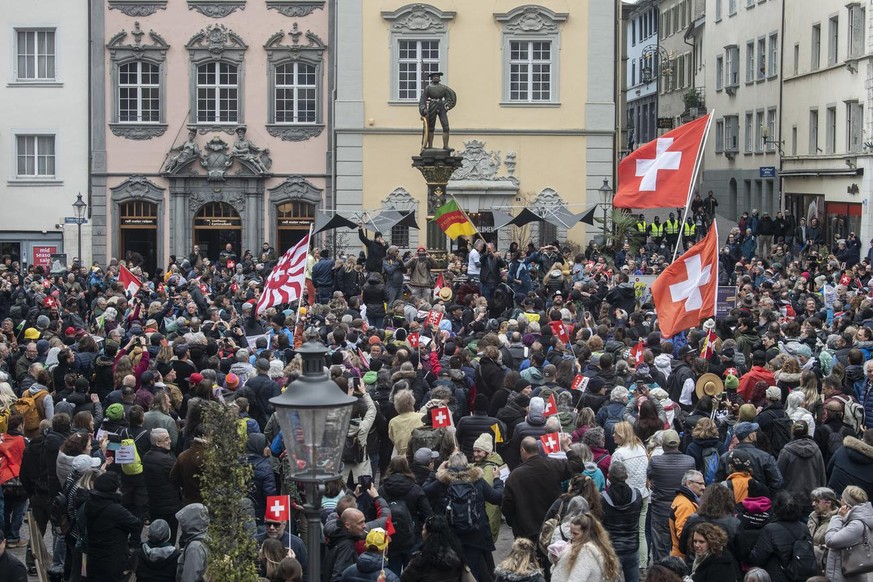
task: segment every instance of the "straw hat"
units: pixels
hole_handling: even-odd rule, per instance
[[[714,397],[720,394],[724,391],[724,383],[720,377],[713,373],[705,373],[699,378],[696,385],[696,394],[698,399],[703,397],[705,395],[712,397]]]
[[[438,298],[444,302],[450,302],[453,296],[452,288],[443,286],[438,293]]]

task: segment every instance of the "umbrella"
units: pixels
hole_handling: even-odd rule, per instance
[[[357,228],[357,223],[339,214],[335,214],[331,217],[325,213],[320,211],[316,211],[316,220],[313,235],[326,230],[333,230],[339,228]]]
[[[494,227],[495,231],[501,229],[509,224],[513,219],[513,218],[510,214],[494,210],[492,210],[492,215],[494,223]]]
[[[368,223],[373,225],[374,228],[380,232],[388,232],[393,227],[398,225],[418,229],[418,226],[414,210],[410,211],[384,210],[379,215],[371,217]]]
[[[581,214],[580,221],[593,226],[595,223],[594,215],[599,205],[595,204]]]

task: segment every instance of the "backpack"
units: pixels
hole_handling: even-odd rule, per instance
[[[431,427],[420,427],[413,430],[408,449],[414,452],[423,447],[429,448],[433,451],[439,451],[442,440],[443,434],[440,429]]]
[[[863,406],[858,402],[850,398],[835,397],[836,400],[842,403],[844,408],[843,417],[843,423],[853,429],[856,433],[860,433],[861,428],[864,424],[865,412]]]
[[[450,484],[447,489],[447,495],[446,518],[457,534],[469,534],[478,531],[482,518],[482,510],[484,505],[480,497],[475,484],[466,482]]]
[[[405,502],[401,499],[389,501],[388,503],[391,513],[391,523],[395,531],[392,537],[392,550],[402,551],[410,549],[415,545],[416,538],[414,521]]]
[[[141,474],[143,471],[143,465],[137,444],[144,435],[147,437],[146,443],[150,443],[150,430],[144,430],[134,438],[132,438],[128,429],[123,429],[122,434],[121,447],[132,447],[134,456],[134,463],[121,464],[122,471],[125,475],[132,476]]]
[[[346,437],[343,449],[342,458],[342,462],[346,464],[358,464],[364,461],[366,454],[366,447],[360,443],[357,433],[354,435]]]
[[[560,526],[563,514],[565,510],[565,504],[563,500],[556,514],[551,518],[544,521],[542,525],[538,540],[538,546],[540,550],[544,555],[548,555],[548,546],[551,545],[555,529]],[[563,539],[563,532],[560,533]]]
[[[715,477],[719,466],[720,456],[717,448],[713,447],[707,447],[702,451],[703,471],[704,480],[706,485],[712,484],[716,481]]]
[[[820,575],[821,573],[813,548],[812,540],[806,528],[803,526],[801,537],[795,540],[793,544],[790,557],[787,564],[781,567],[783,573],[789,580],[797,582],[804,581],[811,577]],[[791,531],[784,524],[779,524],[790,533]]]
[[[46,390],[41,390],[35,394],[31,393],[28,388],[22,395],[13,405],[17,413],[24,417],[24,428],[26,432],[37,431],[41,420],[38,404],[49,394]]]
[[[614,430],[616,425],[623,420],[623,415],[624,409],[622,408],[618,416],[613,416],[607,407],[607,417],[603,426],[605,435],[606,447],[610,452],[614,451],[616,447],[613,438]]]
[[[777,455],[791,440],[791,428],[793,421],[787,417],[775,418],[765,431],[764,431],[769,441],[771,454]]]

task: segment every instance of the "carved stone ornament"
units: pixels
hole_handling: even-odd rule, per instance
[[[211,24],[193,36],[186,45],[186,48],[194,53],[192,59],[196,62],[204,57],[201,53],[205,52],[213,58],[223,55],[229,51],[234,60],[242,61],[242,52],[248,48],[239,35],[222,24]]]
[[[190,210],[194,212],[206,204],[216,202],[223,202],[228,204],[234,208],[241,216],[244,212],[246,207],[245,195],[240,192],[224,192],[221,187],[216,187],[210,193],[206,194],[199,192],[192,193],[188,201]]]
[[[452,11],[442,11],[432,6],[420,3],[405,5],[394,12],[382,12],[382,17],[391,22],[390,28],[394,32],[406,33],[433,32],[445,32],[447,28],[447,22],[453,19],[456,13]]]
[[[313,63],[321,61],[326,45],[318,35],[308,30],[304,33],[300,31],[296,22],[292,26],[291,31],[287,33],[281,30],[270,37],[264,47],[268,53],[268,57],[271,62],[285,61],[289,59],[294,61],[302,59]],[[290,38],[290,43],[282,43],[286,37]]]
[[[153,14],[158,10],[165,10],[167,5],[167,0],[109,0],[108,5],[110,10],[118,10],[127,16],[136,17],[143,17]]]
[[[399,187],[391,192],[382,202],[382,208],[391,209],[404,212],[415,210],[419,204],[405,188]]]
[[[245,10],[245,0],[188,0],[188,4],[189,10],[195,10],[206,16],[214,18],[222,18],[232,13],[238,9]]]
[[[275,187],[268,189],[270,200],[274,203],[282,203],[290,201],[299,201],[314,205],[320,205],[322,201],[322,190],[318,188],[310,182],[301,176],[288,176],[285,180]]]
[[[164,190],[142,175],[132,175],[118,186],[110,189],[112,193],[112,199],[116,201],[120,201],[128,199],[147,200],[155,202],[159,202],[163,200],[163,194]]]
[[[276,10],[281,14],[287,17],[302,17],[307,16],[317,9],[324,9],[325,0],[267,0],[267,8]]]
[[[224,181],[227,169],[232,164],[233,158],[228,149],[228,144],[219,137],[215,135],[206,145],[199,159],[200,163],[207,171],[208,181]]]
[[[205,135],[209,133],[216,133],[221,132],[229,135],[233,135],[235,130],[235,126],[231,125],[205,125],[197,124],[197,130],[200,135]]]
[[[161,136],[166,132],[167,126],[166,124],[145,125],[127,124],[112,123],[109,126],[113,135],[133,140],[147,140]]]
[[[557,32],[559,23],[566,21],[567,13],[556,13],[544,7],[536,5],[526,5],[517,8],[507,13],[495,15],[496,20],[502,24],[505,32],[522,34],[526,33],[537,34]]]
[[[146,45],[142,42],[145,35],[137,20],[131,32],[123,30],[113,36],[107,44],[111,59],[116,60],[133,58],[138,60],[148,58],[157,61],[163,61],[170,46],[160,35],[150,30],[148,35],[152,42]],[[122,42],[130,35],[133,39],[133,43]]]
[[[285,141],[297,142],[298,141],[304,141],[318,136],[323,132],[324,126],[320,124],[316,125],[299,125],[291,126],[271,124],[265,126],[271,137],[277,137]]]
[[[564,207],[565,203],[559,194],[553,188],[544,188],[537,196],[531,204],[531,210],[540,216],[547,216],[550,214],[549,209],[552,209],[556,207]]]

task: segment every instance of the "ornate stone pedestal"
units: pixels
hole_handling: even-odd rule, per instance
[[[446,249],[446,236],[438,226],[430,221],[436,208],[446,203],[447,184],[452,175],[463,163],[462,158],[452,155],[453,149],[430,148],[422,150],[419,156],[412,156],[412,165],[421,172],[428,186],[427,203],[427,248],[437,255],[445,253]]]

